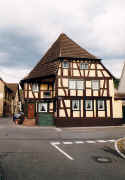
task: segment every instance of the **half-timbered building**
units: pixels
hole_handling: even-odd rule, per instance
[[[124,63],[121,75],[119,83],[118,88],[115,94],[115,99],[118,100],[122,100],[122,104],[123,114],[123,120],[125,124],[125,61]]]
[[[7,116],[11,116],[15,113],[19,112],[19,85],[16,83],[6,83],[1,77],[0,79],[0,118],[1,116],[5,117]]]
[[[114,95],[114,86],[113,81],[114,77],[112,75],[102,63],[101,60],[90,53],[86,50],[82,48],[68,37],[64,34],[61,34],[55,42],[46,53],[34,68],[20,83],[22,87],[23,91],[24,99],[24,110],[26,119],[35,119],[40,120],[44,122],[43,124],[51,124],[53,119],[53,123],[57,126],[86,126],[109,125],[117,125],[122,123],[122,105],[121,100],[115,100]]]

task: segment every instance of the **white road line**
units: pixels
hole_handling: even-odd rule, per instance
[[[57,128],[55,129],[59,132],[63,131],[61,130],[63,129]]]
[[[75,160],[70,156],[60,148],[56,145],[58,144],[52,143],[50,144],[54,147],[60,152],[68,158],[68,159],[73,160]]]
[[[51,144],[59,145],[61,143],[59,142],[51,142]]]
[[[89,140],[84,142],[88,143],[97,143],[95,141]]]
[[[76,144],[84,144],[84,142],[82,141],[75,141]]]
[[[96,140],[96,142],[100,143],[104,143],[108,141],[104,140]]]
[[[73,144],[73,142],[63,142],[63,144]]]
[[[121,138],[115,141],[115,148],[117,152],[118,153],[122,156],[121,157],[125,159],[125,155],[120,151],[117,144],[118,144],[118,140],[119,141],[123,138]]]
[[[115,142],[115,140],[111,139],[113,140],[107,140],[107,142]]]

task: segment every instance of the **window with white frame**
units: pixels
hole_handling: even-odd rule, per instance
[[[69,62],[65,61],[63,63],[63,68],[69,68]]]
[[[99,80],[92,80],[92,89],[95,90],[99,90]]]
[[[32,91],[34,92],[38,92],[39,90],[38,84],[37,83],[33,83],[32,86]]]
[[[104,100],[98,100],[98,110],[104,110]]]
[[[80,101],[78,100],[72,100],[72,110],[75,111],[79,111],[80,109]]]
[[[76,81],[74,80],[69,80],[69,89],[76,89]]]
[[[45,102],[41,103],[43,102],[39,103],[38,106],[38,111],[41,112],[47,112],[47,103],[43,103]]]
[[[76,82],[76,89],[84,89],[84,81],[78,80]]]
[[[84,89],[84,81],[80,80],[69,80],[69,89],[77,89],[79,90],[82,89],[80,90]]]
[[[88,63],[80,63],[80,69],[88,69]]]
[[[93,101],[91,100],[86,100],[85,103],[85,109],[88,110],[93,110]]]

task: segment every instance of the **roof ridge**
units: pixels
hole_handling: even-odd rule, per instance
[[[43,56],[32,70],[25,79],[30,79],[39,77],[43,77],[48,71],[48,74],[52,73],[52,69],[54,73],[55,72],[56,64],[55,62],[54,64],[54,60],[58,60],[60,58],[79,58],[91,60],[96,60],[100,59],[98,58],[83,48],[78,44],[67,36],[66,34],[62,33],[61,33],[54,43],[50,46],[50,47],[46,52],[44,56]],[[43,72],[43,66],[45,70],[46,68],[46,72]],[[48,67],[47,65],[48,63]],[[52,63],[49,63],[50,62]]]

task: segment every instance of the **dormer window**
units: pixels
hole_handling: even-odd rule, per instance
[[[69,62],[65,61],[63,63],[63,68],[69,68]]]
[[[80,69],[88,69],[88,63],[80,63]]]
[[[33,83],[32,86],[32,91],[34,92],[38,92],[39,90],[38,84],[37,83]]]

